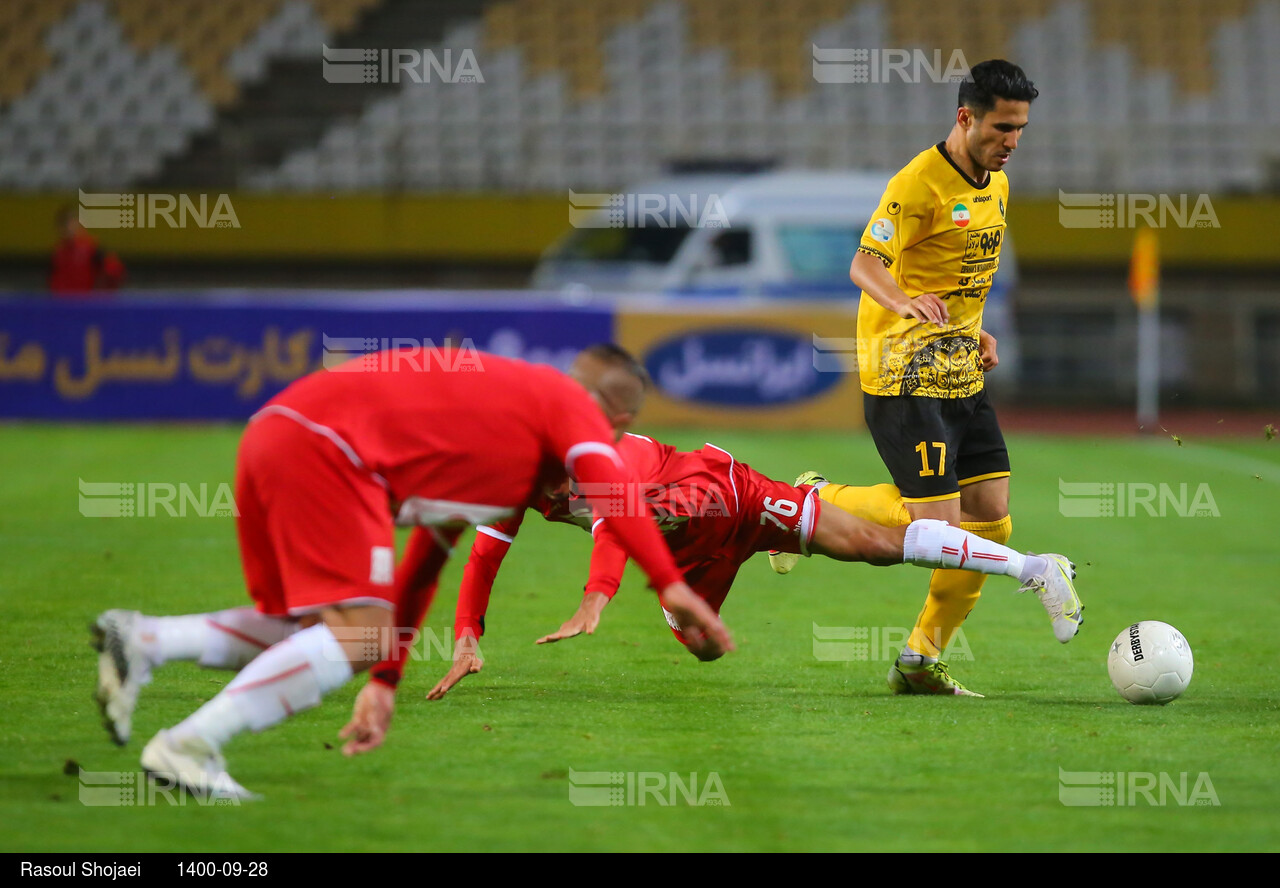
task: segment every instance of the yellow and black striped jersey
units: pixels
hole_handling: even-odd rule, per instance
[[[943,398],[967,397],[982,390],[984,382],[978,348],[984,302],[998,267],[1008,199],[1008,179],[1003,171],[990,172],[985,183],[977,184],[958,168],[941,142],[918,155],[889,181],[878,208],[861,237],[859,250],[882,260],[897,284],[911,298],[930,292],[945,300],[951,321],[945,328],[896,315],[862,292],[858,315],[858,353],[862,390],[874,395],[912,395]]]

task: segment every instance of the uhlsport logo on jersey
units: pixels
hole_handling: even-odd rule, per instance
[[[954,222],[957,226],[962,228],[967,227],[970,221],[970,212],[967,206],[962,203],[958,203],[953,207],[951,216]]]
[[[808,400],[839,384],[841,377],[836,374],[819,372],[814,366],[813,347],[809,337],[773,329],[744,327],[690,331],[659,343],[644,356],[643,363],[660,390],[669,397],[691,402],[740,407],[765,407]]]
[[[812,75],[816,82],[832,84],[885,84],[893,82],[912,83],[958,83],[969,77],[970,67],[961,49],[952,49],[944,60],[944,50],[935,47],[931,52],[923,49],[889,48],[823,48],[812,44]]]
[[[1151,228],[1221,228],[1209,195],[1167,194],[1097,193],[1067,193],[1059,189],[1059,223],[1065,228],[1106,229],[1136,228],[1141,224]]]
[[[215,195],[211,206],[208,194],[191,195],[185,194],[131,193],[89,193],[79,190],[78,220],[87,229],[119,229],[164,227],[173,228],[241,228],[239,220],[227,194]]]
[[[473,51],[467,47],[456,52],[451,47],[437,50],[400,48],[384,49],[338,49],[322,44],[322,78],[329,83],[450,83],[485,83]]]
[[[892,221],[886,218],[879,218],[873,223],[871,229],[872,236],[877,240],[883,242],[887,242],[891,240],[894,235],[895,229]]]

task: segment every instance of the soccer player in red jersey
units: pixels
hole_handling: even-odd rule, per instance
[[[108,728],[118,743],[126,741],[138,691],[155,665],[174,659],[198,660],[202,665],[240,670],[227,687],[183,722],[156,735],[142,752],[143,769],[200,795],[251,797],[226,771],[220,748],[244,729],[264,730],[320,700],[387,656],[392,621],[419,607],[395,585],[394,524],[417,525],[429,531],[435,547],[425,560],[437,575],[460,531],[467,526],[503,519],[571,479],[586,485],[625,485],[633,476],[614,448],[615,437],[600,404],[584,386],[553,369],[472,351],[404,349],[373,354],[296,381],[252,416],[241,443],[236,466],[237,528],[246,583],[257,608],[181,617],[147,617],[130,611],[107,611],[94,626],[100,656],[98,696]],[[650,577],[665,606],[694,629],[689,644],[701,658],[715,658],[733,646],[726,629],[709,607],[685,585],[658,530],[647,514],[604,518]],[[436,576],[426,573],[419,588],[434,587]]]
[[[836,508],[823,508],[818,486],[786,484],[766,477],[711,443],[696,452],[686,453],[642,435],[626,434],[617,448],[641,479],[609,499],[605,513],[652,511],[687,582],[718,613],[740,568],[754,553],[775,550],[885,566],[906,563],[935,568],[939,565],[986,574],[1004,574],[1028,583],[1045,566],[1038,560],[940,521],[920,521],[897,527],[881,526]],[[595,631],[603,609],[618,589],[627,557],[616,536],[598,517],[593,524],[594,546],[584,598],[578,612],[555,633],[538,640],[541,644]],[[477,637],[482,633],[492,581],[509,545],[486,543],[478,557],[475,549],[460,593],[455,630],[459,635]],[[434,700],[481,664],[465,670],[455,657],[454,669],[428,694]],[[678,640],[686,641],[679,618],[667,611],[666,616]],[[578,511],[570,501],[568,512]]]
[[[593,495],[591,510],[566,497],[546,496],[537,506],[547,519],[575,523],[584,516],[590,521],[595,541],[585,596],[577,612],[557,632],[537,640],[545,644],[596,630],[602,611],[618,589],[628,554],[602,514],[653,514],[688,584],[718,613],[742,564],[757,552],[780,551],[803,555],[820,554],[842,561],[859,561],[881,566],[909,563],[934,569],[947,568],[1015,577],[1024,585],[1044,579],[1046,565],[1041,558],[1020,553],[939,520],[921,520],[894,527],[878,525],[837,508],[823,509],[818,485],[791,485],[769,479],[711,443],[696,452],[684,452],[641,435],[625,434],[617,450],[634,469],[638,481]],[[520,524],[518,517],[496,527],[480,528],[464,577],[455,618],[456,646],[451,670],[427,695],[438,700],[467,675],[479,672],[483,665],[478,649],[493,580]],[[359,732],[360,742],[349,743],[343,752],[358,753],[377,746],[389,725],[404,655],[380,663],[368,685],[359,693],[352,721],[344,731]],[[681,617],[664,608],[665,616],[678,640],[690,644]]]

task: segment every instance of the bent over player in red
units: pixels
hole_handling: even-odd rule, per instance
[[[251,418],[236,460],[237,527],[246,584],[256,607],[181,617],[149,617],[130,611],[107,611],[93,626],[100,651],[98,697],[107,726],[116,742],[127,742],[138,691],[158,664],[179,658],[240,672],[220,693],[181,723],[156,735],[142,752],[143,769],[200,795],[250,797],[227,773],[220,749],[245,729],[265,730],[298,711],[318,705],[322,698],[386,656],[392,618],[416,607],[395,584],[394,523],[420,525],[435,543],[424,585],[430,588],[462,528],[505,518],[571,478],[586,486],[626,484],[633,476],[614,448],[614,435],[598,403],[582,385],[553,369],[480,353],[445,350],[432,356],[402,349],[376,354],[297,380]],[[650,577],[666,608],[696,628],[689,645],[701,656],[714,659],[733,646],[727,632],[709,607],[684,584],[663,540],[647,514],[605,518]]]

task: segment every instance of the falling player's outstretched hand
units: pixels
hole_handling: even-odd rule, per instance
[[[673,617],[686,641],[686,645],[692,653],[702,661],[712,661],[735,649],[730,633],[718,616],[705,601],[693,593],[689,586],[682,581],[667,586],[660,594],[662,605]]]
[[[480,655],[477,638],[467,634],[459,638],[455,644],[453,665],[448,673],[427,693],[427,699],[434,701],[442,699],[450,689],[468,675],[480,672],[483,667],[483,661]]]
[[[388,731],[394,709],[395,690],[380,682],[370,680],[358,694],[350,722],[339,731],[339,737],[348,740],[342,750],[346,757],[369,751],[381,745]]]
[[[537,639],[536,644],[552,643],[582,634],[593,634],[599,623],[601,614],[604,608],[610,602],[610,597],[600,592],[592,592],[585,595],[578,609],[570,619],[562,624],[558,631]]]

